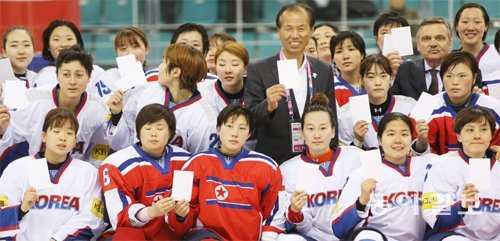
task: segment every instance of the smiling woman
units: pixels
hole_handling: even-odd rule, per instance
[[[495,131],[495,117],[487,108],[474,106],[465,108],[458,113],[453,128],[459,142],[460,149],[456,152],[450,152],[437,158],[430,162],[425,180],[423,194],[424,200],[435,200],[435,202],[428,202],[423,204],[423,216],[432,229],[429,233],[435,235],[428,240],[440,240],[444,238],[452,240],[456,237],[463,236],[469,240],[493,240],[500,236],[500,231],[494,224],[498,224],[498,213],[495,208],[497,202],[500,198],[500,187],[496,184],[500,178],[500,162],[496,161],[494,153],[488,150]],[[491,182],[491,187],[487,187],[475,181],[478,177],[473,176],[473,166],[481,162],[487,167],[480,175],[484,176],[487,182]],[[476,161],[472,158],[482,158]],[[449,230],[443,234],[442,230]]]
[[[20,26],[14,26],[4,31],[2,39],[2,48],[3,56],[9,58],[15,75],[17,79],[21,80],[26,82],[26,87],[28,88],[33,87],[33,80],[36,76],[36,73],[26,69],[31,62],[34,56],[34,51],[33,36],[32,32],[28,29],[24,27]]]

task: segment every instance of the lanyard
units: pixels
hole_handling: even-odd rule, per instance
[[[309,97],[312,98],[313,94],[312,74],[310,64],[306,56],[307,55],[304,55],[304,59],[306,67],[307,72],[307,76],[308,82],[307,81],[309,93]],[[289,89],[285,89],[286,94],[286,98],[288,110],[288,114],[289,114],[291,120],[294,120],[293,107],[291,95]],[[286,60],[283,49],[281,49],[279,54],[280,56],[280,60]]]

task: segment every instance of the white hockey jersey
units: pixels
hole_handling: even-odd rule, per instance
[[[263,237],[267,240],[272,236],[277,237],[277,235],[272,235],[268,232],[280,233],[287,232],[285,222],[293,223],[286,219],[291,200],[290,199],[297,184],[297,179],[300,175],[302,167],[305,163],[314,164],[318,166],[316,181],[318,187],[316,193],[309,194],[307,203],[301,211],[304,217],[302,222],[295,224],[298,232],[316,240],[339,240],[333,234],[330,222],[333,218],[334,209],[340,196],[348,176],[351,172],[360,166],[360,154],[362,150],[356,147],[348,146],[337,147],[331,161],[320,164],[310,159],[305,152],[283,163],[280,167],[282,173],[285,190],[280,192],[279,197],[279,209],[270,223],[264,227]]]
[[[460,213],[462,193],[464,185],[471,182],[469,174],[469,158],[464,154],[462,150],[458,151],[450,152],[432,160],[424,182],[423,199],[424,202],[422,207],[425,220],[433,228],[433,232],[442,232],[450,230],[460,233],[472,240],[500,240],[500,184],[500,162],[496,161],[493,155],[489,158],[491,163],[490,167],[491,189],[483,189],[476,187],[479,191],[479,200],[474,207],[470,207],[466,213]]]
[[[208,149],[216,145],[218,140],[216,132],[216,120],[218,113],[199,93],[195,93],[190,99],[176,105],[172,109],[176,118],[176,131],[175,136],[170,144],[176,145],[192,153],[197,153]],[[167,87],[159,84],[156,80],[127,91],[124,98],[123,114],[117,126],[113,126],[110,121],[108,125],[107,132],[109,142],[112,149],[119,150],[131,145],[139,140],[136,138],[135,122],[136,116],[143,107],[152,103],[159,103],[169,107],[170,99],[170,94]]]
[[[396,165],[384,160],[382,166],[382,172],[381,177],[377,181],[376,187],[373,193],[364,213],[356,210],[356,201],[361,194],[361,183],[367,178],[362,168],[358,168],[350,175],[335,209],[335,217],[331,223],[334,234],[341,239],[346,239],[353,229],[365,226],[371,227],[379,230],[387,236],[389,240],[399,241],[400,240],[422,240],[424,235],[425,227],[425,222],[421,212],[421,198],[423,187],[423,182],[428,166],[428,161],[436,155],[430,154],[424,156],[414,157],[408,157],[403,171],[400,166]]]
[[[494,45],[485,44],[485,45],[476,58],[477,63],[478,61],[479,68],[481,71],[481,75],[483,76],[487,76],[496,71],[499,69],[500,57],[499,53],[496,50]]]
[[[45,67],[38,72],[38,75],[34,78],[33,82],[33,87],[36,88],[40,88],[51,89],[58,84],[58,81],[56,71],[56,67],[52,65],[48,65],[50,66]],[[93,65],[93,69],[90,78],[90,83],[97,82],[93,79],[97,79],[98,76],[104,72],[104,69],[96,65]],[[89,85],[86,87],[88,88],[91,86]]]
[[[42,144],[42,134],[43,124],[46,114],[51,110],[59,106],[57,99],[57,93],[59,90],[59,86],[55,86],[52,90],[35,88],[29,89],[26,95],[28,103],[24,109],[11,110],[11,119],[10,124],[3,136],[0,142],[1,150],[16,144],[27,142],[29,146],[29,155],[33,155],[41,150]],[[79,127],[76,144],[71,153],[72,157],[91,162],[97,167],[109,154],[110,150],[106,139],[105,130],[106,116],[109,112],[108,108],[104,102],[97,96],[84,92],[78,105],[74,111],[79,123]],[[19,156],[11,159],[12,161],[23,156]]]
[[[57,240],[89,240],[93,237],[101,234],[104,228],[103,221],[104,205],[101,199],[101,188],[99,184],[96,168],[80,160],[69,157],[52,178],[50,187],[41,190],[37,190],[38,200],[24,217],[18,222],[18,212],[24,193],[30,185],[30,181],[27,170],[32,162],[45,160],[36,155],[19,159],[9,165],[0,179],[0,237],[15,237],[14,240],[49,240],[53,238]]]
[[[339,129],[339,141],[345,145],[351,145],[354,141],[355,136],[353,129],[352,117],[349,103],[342,106],[338,112]],[[408,115],[417,103],[413,98],[399,95],[393,95],[391,101],[385,115],[394,112],[399,112],[403,114]],[[372,123],[368,125],[368,131],[364,137],[363,147],[367,149],[378,148],[379,145],[377,137],[378,127],[376,120],[372,120]]]
[[[199,92],[200,92],[204,99],[205,98],[207,102],[211,104],[216,108],[217,112],[219,112],[223,109],[230,104],[237,104],[244,105],[244,98],[241,98],[232,102],[224,93],[218,83],[218,80],[213,81],[211,80],[206,80],[204,81],[197,84]]]

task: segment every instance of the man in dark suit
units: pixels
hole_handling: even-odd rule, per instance
[[[417,100],[422,92],[427,92],[433,95],[439,93],[444,88],[439,73],[441,64],[444,58],[450,51],[452,47],[452,32],[449,23],[444,19],[436,17],[431,17],[424,20],[419,26],[417,32],[417,47],[423,58],[404,62],[398,69],[394,82],[391,88],[391,93],[395,95],[403,95],[411,97]]]
[[[333,86],[333,71],[330,66],[315,58],[308,58],[304,55],[304,51],[313,32],[314,20],[311,10],[308,6],[300,3],[284,6],[277,15],[276,24],[283,47],[279,54],[258,61],[248,66],[248,76],[245,85],[245,103],[252,111],[257,128],[257,140],[256,151],[266,154],[280,164],[301,152],[299,147],[292,151],[298,142],[292,142],[292,125],[296,127],[304,110],[308,106],[311,95],[322,91],[329,99],[332,110],[336,113],[336,105]],[[279,84],[277,62],[281,59],[296,59],[299,73],[299,79],[302,83],[300,88],[291,90],[288,96],[284,85]],[[332,139],[332,145],[336,145],[337,138]],[[288,111],[290,102],[293,111]],[[299,131],[294,133],[300,135],[300,128],[295,128]]]

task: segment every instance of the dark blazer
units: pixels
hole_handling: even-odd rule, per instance
[[[390,89],[391,94],[396,95],[402,95],[414,98],[417,101],[423,91],[427,92],[427,89],[425,77],[425,67],[423,59],[415,60],[405,61],[399,68],[392,86]]]
[[[257,132],[257,138],[256,151],[260,152],[271,157],[279,164],[280,164],[298,154],[291,151],[291,130],[288,109],[284,98],[280,99],[277,109],[268,115],[267,106],[266,90],[273,85],[279,84],[277,62],[279,59],[279,55],[275,55],[252,63],[248,66],[247,79],[244,93],[245,103],[252,111]],[[317,59],[308,57],[313,77],[313,93],[322,92],[329,98],[329,103],[335,116],[336,122],[336,105],[334,91],[333,71],[330,66]],[[336,145],[338,141],[337,135],[332,141],[332,145]],[[293,113],[298,113],[296,107]],[[306,108],[310,104],[306,101]],[[310,99],[309,92],[307,99]]]

